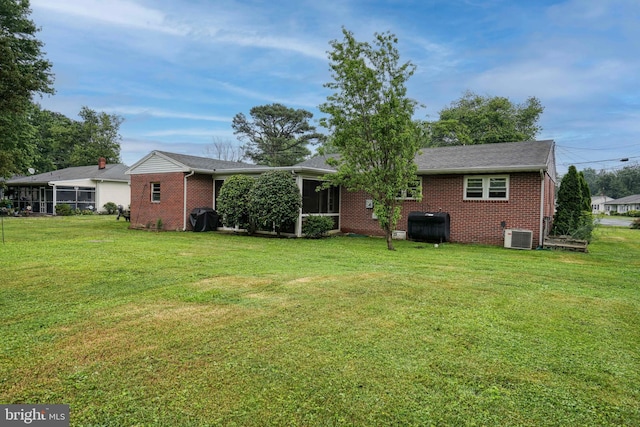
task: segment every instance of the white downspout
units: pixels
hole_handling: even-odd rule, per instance
[[[301,237],[302,235],[302,214],[303,210],[301,205],[298,215],[298,219],[296,222],[295,233],[296,237]],[[296,179],[296,183],[299,189],[301,197],[302,199],[303,191],[303,177],[297,174]]]
[[[186,231],[187,225],[187,178],[192,176],[196,173],[193,171],[188,174],[184,176],[184,191],[183,200],[184,204],[183,213],[183,230],[181,231]]]
[[[49,184],[51,185],[53,189],[52,194],[53,194],[52,207],[52,215],[55,216],[56,216],[57,195],[57,188],[56,184]]]
[[[544,213],[545,191],[545,175],[543,170],[541,168],[540,172],[541,178],[541,186],[540,209],[540,213],[539,236],[539,244],[538,246],[542,247],[544,242],[544,235],[543,237],[544,229]]]

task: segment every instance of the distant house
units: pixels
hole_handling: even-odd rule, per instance
[[[397,227],[400,231],[407,230],[409,213],[414,211],[441,212],[450,214],[450,240],[454,242],[502,245],[506,228],[531,230],[533,247],[540,244],[549,229],[554,210],[556,173],[554,141],[548,140],[523,142],[422,149],[416,157],[418,169],[415,187],[397,195],[403,200],[402,217]],[[235,174],[257,175],[274,168],[154,151],[133,165],[127,172],[131,177],[131,217],[132,227],[145,225],[161,219],[165,229],[176,230],[190,230],[188,219],[189,211],[198,207],[215,207],[215,201],[225,178]],[[276,169],[289,170],[295,178],[303,198],[303,205],[297,222],[290,232],[301,236],[301,226],[308,215],[322,215],[332,217],[337,231],[380,236],[382,232],[373,212],[370,197],[363,192],[350,192],[342,188],[333,188],[317,191],[325,174],[334,173],[335,169],[326,163],[327,157],[318,156],[294,166]],[[418,201],[415,192],[422,190],[422,200]]]
[[[640,195],[633,195],[625,197],[606,202],[605,205],[608,212],[614,212],[622,214],[626,213],[630,211],[640,211]]]
[[[608,208],[610,209],[611,207],[607,207],[606,204],[608,202],[614,201],[614,199],[610,197],[606,196],[592,196],[591,199],[592,214],[599,214],[608,213]]]
[[[55,215],[55,205],[66,204],[73,209],[101,211],[107,202],[128,206],[130,198],[129,176],[124,173],[129,167],[123,164],[107,164],[103,157],[97,165],[72,167],[34,175],[15,177],[6,181],[5,197],[11,200],[13,207],[19,210],[23,210],[30,206],[33,213],[50,214]]]

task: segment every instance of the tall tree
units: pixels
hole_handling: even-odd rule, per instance
[[[571,165],[561,181],[557,199],[557,208],[554,216],[552,233],[559,235],[570,235],[577,238],[589,240],[593,229],[593,220],[591,215],[590,196],[585,196],[588,190],[586,182],[581,174],[577,172],[575,166]]]
[[[28,144],[32,139],[34,131],[25,116],[30,107],[30,103],[34,94],[53,93],[53,76],[51,72],[51,63],[45,59],[42,51],[43,43],[35,37],[39,30],[29,18],[31,12],[28,0],[0,0],[0,176],[8,176],[26,167],[30,166],[24,156],[34,148]]]
[[[243,147],[246,156],[257,164],[271,166],[290,166],[300,162],[310,155],[307,145],[320,142],[324,136],[316,132],[316,128],[310,124],[309,120],[313,117],[312,113],[302,109],[293,109],[277,103],[268,105],[253,107],[250,111],[251,121],[243,113],[239,113],[233,118],[232,127],[239,139],[245,143]]]
[[[343,185],[350,190],[362,190],[369,194],[374,202],[374,209],[381,227],[385,232],[388,249],[393,251],[392,232],[400,216],[400,201],[397,196],[415,182],[417,169],[414,159],[419,147],[416,129],[412,119],[417,102],[407,97],[405,84],[416,69],[410,61],[401,65],[396,36],[390,33],[375,34],[374,45],[357,41],[352,33],[343,28],[344,41],[331,41],[332,50],[329,55],[333,81],[324,85],[335,92],[319,108],[329,116],[321,120],[321,124],[332,131],[333,143],[341,156],[334,162],[338,172],[327,177],[330,183]]]
[[[76,122],[62,114],[43,109],[35,103],[29,115],[30,124],[35,128],[35,133],[34,137],[37,154],[33,159],[32,167],[40,173],[68,167],[72,165],[71,160],[71,155],[74,145],[77,141],[77,131],[78,127]]]
[[[481,96],[467,90],[462,97],[440,111],[438,121],[421,124],[426,130],[427,136],[423,142],[424,146],[433,146],[479,144],[523,141],[535,139],[541,128],[538,122],[544,109],[537,98],[531,96],[524,104],[516,104],[504,97]]]
[[[582,195],[582,199],[583,205],[582,210],[587,211],[591,211],[591,191],[588,183],[583,172],[578,173],[579,184],[581,189]]]
[[[119,133],[119,127],[124,119],[116,114],[108,114],[104,112],[97,112],[83,105],[79,114],[82,121],[78,123],[77,136],[78,139],[71,153],[71,163],[75,166],[95,164],[100,157],[104,157],[108,163],[120,163],[120,145],[121,137]]]

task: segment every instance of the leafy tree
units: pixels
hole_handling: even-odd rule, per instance
[[[421,123],[427,135],[422,144],[426,146],[438,146],[494,143],[533,140],[541,129],[538,121],[544,109],[537,98],[531,96],[524,104],[515,104],[505,97],[480,96],[468,90],[462,97],[440,111],[438,121]]]
[[[599,195],[600,191],[598,188],[598,176],[596,170],[592,168],[586,168],[581,171],[585,180],[591,191],[591,195]]]
[[[579,171],[578,175],[579,183],[581,188],[583,205],[582,210],[585,211],[591,211],[591,191],[588,183],[587,182],[583,173]]]
[[[591,168],[585,168],[582,172],[591,190],[591,195],[603,195],[611,197],[615,199],[635,194],[640,194],[640,166],[636,164],[628,166],[616,171],[607,171],[603,170],[598,172]]]
[[[420,136],[426,141],[430,141],[428,145],[432,147],[456,145],[467,145],[472,143],[472,141],[469,133],[469,129],[466,125],[455,119],[447,119],[434,122],[424,122],[419,124],[422,128],[423,135]]]
[[[392,33],[375,34],[375,46],[355,40],[353,33],[343,28],[344,41],[332,40],[329,56],[334,81],[324,86],[335,91],[319,109],[330,117],[321,119],[321,124],[332,131],[334,144],[340,155],[339,160],[333,160],[338,172],[327,176],[328,183],[343,185],[350,190],[362,190],[369,194],[374,201],[374,209],[381,227],[385,232],[388,250],[393,250],[392,233],[399,218],[401,201],[396,198],[400,192],[407,189],[415,181],[417,169],[414,159],[419,147],[416,129],[412,118],[417,102],[407,97],[405,83],[415,71],[415,66],[409,62],[400,65],[396,38]]]
[[[298,219],[299,211],[302,205],[302,197],[293,177],[290,172],[282,170],[267,171],[259,177],[256,182],[250,193],[250,216],[255,220],[257,225],[270,229],[274,227],[279,237],[281,229],[287,225],[293,223]]]
[[[118,132],[122,119],[116,115],[110,115],[103,112],[97,113],[87,107],[83,107],[79,114],[83,121],[73,120],[60,113],[41,109],[39,105],[33,104],[27,117],[30,133],[24,137],[28,142],[24,148],[34,147],[30,156],[31,164],[37,171],[42,172],[70,167],[96,164],[98,157],[105,157],[108,163],[119,163],[120,139]]]
[[[38,155],[34,156],[32,167],[39,172],[44,172],[68,167],[72,166],[71,159],[71,153],[75,144],[78,142],[78,127],[77,122],[60,113],[42,109],[39,105],[34,104],[29,117],[29,122],[35,128],[34,139],[34,143]]]
[[[119,126],[123,122],[123,118],[115,114],[108,114],[104,112],[97,112],[83,105],[79,114],[82,120],[78,124],[77,137],[77,141],[71,153],[71,163],[75,166],[95,164],[100,157],[104,157],[108,163],[120,163],[120,143]]]
[[[316,128],[308,123],[313,116],[311,112],[301,109],[293,109],[277,103],[268,105],[253,107],[250,111],[251,121],[243,113],[239,113],[233,118],[232,127],[240,140],[246,142],[242,147],[245,151],[245,156],[257,164],[271,166],[290,166],[304,160],[311,153],[306,145],[320,142],[324,136],[315,132]]]
[[[216,201],[216,210],[221,217],[224,225],[228,227],[233,227],[237,226],[240,228],[247,229],[251,234],[255,229],[250,219],[250,194],[256,182],[255,178],[245,175],[233,175],[224,182],[220,190],[220,193]]]
[[[577,238],[589,240],[593,229],[593,220],[590,210],[590,195],[588,199],[589,203],[585,203],[585,189],[586,181],[582,179],[576,168],[572,165],[563,177],[558,191],[557,202],[557,209],[554,217],[552,233],[559,235],[569,235]]]
[[[53,93],[53,76],[51,72],[52,64],[44,58],[41,50],[43,43],[35,37],[39,30],[29,18],[31,12],[28,0],[0,0],[0,176],[9,176],[28,167],[28,155],[34,151],[34,147],[28,145],[33,135],[33,129],[28,123],[25,116],[30,107],[30,103],[34,94]]]

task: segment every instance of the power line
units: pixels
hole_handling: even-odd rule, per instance
[[[583,164],[598,163],[602,163],[614,161],[623,161],[625,162],[631,159],[640,158],[640,156],[634,156],[632,157],[622,157],[611,159],[602,160],[588,161],[580,162],[562,163],[559,164],[563,165],[569,165],[573,164],[574,165]]]

